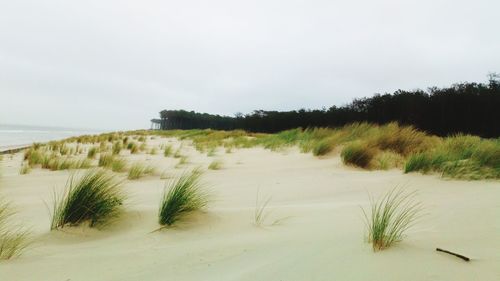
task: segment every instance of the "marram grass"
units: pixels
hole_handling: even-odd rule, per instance
[[[173,152],[172,151],[173,149],[171,145],[166,145],[164,149],[164,153],[163,153],[165,157],[167,157],[171,156]]]
[[[5,260],[17,257],[29,246],[29,238],[28,240],[29,232],[24,228],[19,226],[15,226],[10,223],[10,220],[14,213],[11,209],[9,203],[4,202],[0,198],[0,260]]]
[[[222,169],[223,164],[222,161],[218,160],[215,160],[213,161],[209,164],[208,169],[213,170],[218,170]]]
[[[62,228],[67,225],[73,226],[88,223],[90,227],[101,226],[105,225],[118,216],[121,210],[125,196],[122,192],[121,187],[121,182],[116,179],[113,175],[102,169],[94,169],[88,171],[80,177],[73,175],[68,180],[65,192],[59,197],[55,196],[52,216],[51,229],[55,229]]]
[[[377,152],[376,149],[364,143],[358,142],[354,142],[349,144],[342,149],[341,156],[343,163],[349,165],[357,166],[363,168],[370,168],[371,161],[375,156]]]
[[[139,179],[144,176],[153,174],[155,172],[155,168],[152,166],[146,165],[142,163],[138,162],[132,165],[129,170],[128,175],[128,179],[130,180],[134,180]]]
[[[402,240],[406,231],[414,225],[417,219],[421,216],[422,204],[415,199],[415,192],[407,192],[401,187],[395,187],[377,201],[370,197],[371,205],[369,213],[363,209],[364,216],[367,229],[367,241],[372,244],[373,251],[377,251],[385,249]]]
[[[187,213],[201,209],[207,205],[209,201],[209,195],[204,186],[200,181],[201,173],[198,169],[190,172],[186,172],[176,179],[173,179],[165,188],[160,204],[158,219],[159,224],[163,226],[170,226],[177,222]]]

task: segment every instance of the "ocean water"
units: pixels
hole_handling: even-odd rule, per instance
[[[45,142],[53,140],[58,140],[74,136],[89,134],[95,134],[102,133],[102,131],[94,130],[86,130],[78,129],[62,128],[39,126],[13,125],[4,125],[0,124],[0,151],[10,148],[22,146],[31,144],[35,142]]]

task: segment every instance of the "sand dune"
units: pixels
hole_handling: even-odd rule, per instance
[[[149,233],[157,228],[157,209],[165,182],[157,175],[126,182],[124,187],[129,195],[125,214],[107,228],[99,230],[84,227],[66,228],[60,231],[50,231],[50,215],[46,205],[51,205],[53,192],[63,188],[70,172],[35,169],[28,175],[19,175],[22,153],[3,159],[1,172],[0,195],[13,202],[18,210],[17,218],[32,229],[34,243],[20,258],[0,262],[0,280],[73,280],[177,280],[298,280],[482,280],[500,280],[500,183],[496,181],[466,181],[444,180],[434,175],[404,174],[399,170],[368,172],[344,166],[336,155],[319,159],[291,148],[282,152],[273,152],[258,148],[236,150],[228,155],[221,148],[213,158],[199,153],[189,146],[183,147],[190,163],[176,169],[177,159],[143,154],[126,156],[128,161],[144,161],[173,176],[200,165],[205,168],[215,159],[223,161],[223,170],[206,170],[203,177],[214,197],[205,212],[195,213],[175,227],[158,232]],[[426,214],[402,242],[386,250],[374,253],[369,244],[364,242],[364,224],[360,206],[367,207],[369,203],[368,193],[379,197],[397,184],[418,192],[418,199],[423,202]],[[272,197],[264,227],[258,227],[253,224],[257,192],[263,198]],[[472,258],[470,263],[436,251],[436,246],[461,253]],[[152,144],[166,141],[157,139]]]

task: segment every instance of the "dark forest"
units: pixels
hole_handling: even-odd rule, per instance
[[[210,129],[225,130],[242,129],[246,131],[272,133],[298,127],[336,127],[355,122],[367,122],[377,124],[383,124],[395,121],[403,125],[411,125],[418,129],[440,136],[445,136],[459,133],[477,135],[483,137],[500,137],[500,81],[497,75],[491,74],[488,83],[459,83],[443,88],[432,87],[425,90],[415,90],[409,91],[399,90],[391,94],[377,94],[372,97],[353,100],[350,104],[338,107],[334,105],[327,109],[317,110],[302,109],[291,111],[271,111],[257,110],[245,115],[237,113],[234,117],[215,115],[183,110],[164,110],[160,112],[161,129]]]

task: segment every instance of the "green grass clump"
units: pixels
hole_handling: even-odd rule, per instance
[[[368,234],[367,233],[368,242],[372,244],[373,250],[377,251],[385,249],[402,240],[405,233],[410,227],[412,227],[421,214],[422,208],[422,204],[415,200],[415,192],[405,192],[403,188],[396,188],[391,190],[378,201],[371,198],[371,211],[369,215],[363,208],[364,216]]]
[[[97,147],[92,147],[90,148],[89,149],[87,154],[87,158],[90,159],[94,159],[96,155],[97,151]]]
[[[55,171],[73,169],[87,169],[93,166],[89,159],[79,159],[81,160],[75,159],[66,158],[58,157],[54,157],[56,158],[51,158],[48,163],[48,167],[51,171]]]
[[[101,167],[109,167],[113,161],[115,157],[111,154],[107,153],[105,154],[101,154],[98,161],[98,166]]]
[[[354,142],[349,144],[342,149],[341,156],[343,162],[348,165],[352,165],[363,168],[369,168],[370,164],[376,153],[376,150],[364,143],[358,142]]]
[[[181,148],[178,148],[175,152],[173,157],[176,158],[181,158],[182,156],[181,152]]]
[[[0,200],[0,260],[5,260],[20,256],[22,252],[29,244],[28,238],[29,232],[22,227],[16,226],[11,225],[9,221],[14,214],[10,209],[9,203],[5,203],[4,201]]]
[[[500,178],[500,140],[493,140],[481,139],[478,137],[466,135],[456,135],[458,136],[449,137],[432,149],[423,152],[415,153],[409,156],[404,167],[404,173],[419,171],[424,173],[431,172],[436,172],[441,173],[443,177],[473,180],[484,179],[496,179]]]
[[[55,229],[62,228],[67,225],[73,226],[88,222],[90,227],[105,225],[118,216],[125,197],[121,190],[121,183],[111,174],[101,169],[95,169],[86,172],[82,177],[78,178],[72,175],[68,181],[66,190],[59,199],[55,197],[52,218],[51,229]]]
[[[126,169],[127,164],[126,160],[122,158],[117,157],[113,159],[109,167],[114,172],[124,172]]]
[[[175,166],[175,168],[179,168],[184,165],[188,163],[188,157],[186,156],[180,156],[178,163]]]
[[[164,149],[164,156],[167,157],[171,156],[173,152],[172,151],[173,149],[171,145],[166,145]]]
[[[218,160],[214,160],[216,161],[213,161],[209,164],[208,169],[213,170],[218,170],[222,169],[222,165],[223,165],[222,161]]]
[[[23,159],[29,162],[27,163],[32,167],[36,165],[42,164],[42,162],[44,155],[40,150],[36,150],[32,148],[25,150]]]
[[[315,144],[312,151],[313,153],[313,155],[318,156],[325,155],[332,151],[334,147],[334,146],[330,140],[329,139],[325,139],[320,141]]]
[[[130,152],[131,154],[135,154],[139,152],[139,148],[135,142],[129,142],[127,146],[127,149],[131,151]]]
[[[155,172],[155,168],[154,167],[145,165],[139,162],[137,162],[132,165],[129,170],[128,175],[128,179],[131,180],[135,180],[145,176],[153,174]]]
[[[119,155],[121,151],[122,147],[122,146],[121,142],[117,141],[114,144],[113,142],[112,150],[112,154],[115,155]]]
[[[161,200],[158,217],[159,217],[159,224],[163,226],[170,226],[179,220],[184,215],[190,212],[202,209],[204,207],[208,204],[209,195],[200,181],[201,173],[197,170],[187,173],[182,174],[179,178],[172,180],[165,190]]]
[[[20,174],[23,175],[27,174],[31,172],[31,167],[25,162],[23,162],[20,169]]]
[[[386,125],[379,127],[377,131],[368,136],[369,144],[370,146],[374,146],[383,151],[387,150],[392,151],[405,156],[414,153],[425,151],[436,145],[438,142],[437,138],[428,136],[428,135],[415,129],[411,126],[400,126],[397,122],[393,122]]]
[[[212,157],[216,155],[216,149],[217,148],[214,147],[210,148],[210,149],[207,154],[208,157]]]

